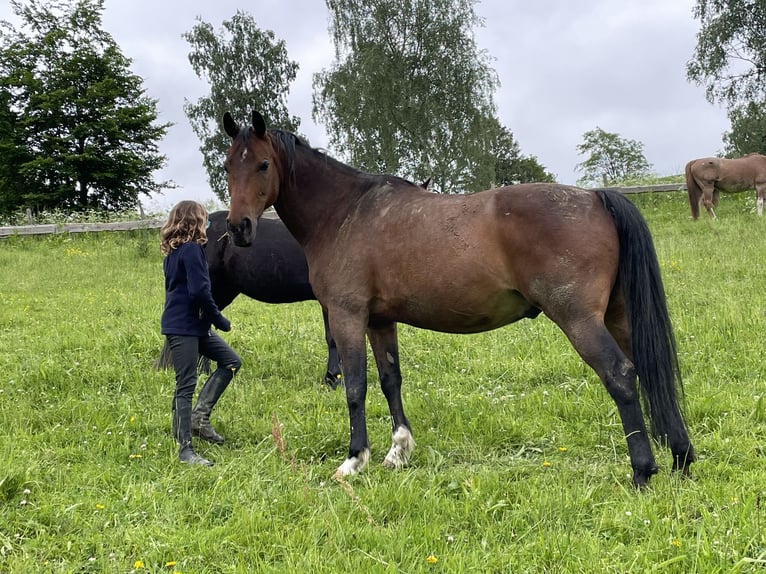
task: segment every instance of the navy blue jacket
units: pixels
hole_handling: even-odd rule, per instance
[[[165,279],[165,305],[161,320],[161,333],[167,335],[206,336],[212,324],[224,332],[230,330],[230,323],[220,312],[212,296],[208,267],[202,246],[195,242],[187,242],[170,252],[165,258],[163,264]]]

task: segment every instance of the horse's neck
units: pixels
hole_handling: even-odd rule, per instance
[[[349,211],[362,194],[363,182],[359,173],[349,167],[312,150],[299,150],[297,154],[295,165],[294,179],[288,176],[274,205],[276,211],[294,237],[305,247],[312,237],[326,235],[331,229],[337,229],[346,218]]]

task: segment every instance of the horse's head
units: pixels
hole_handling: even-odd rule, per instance
[[[227,111],[224,115],[223,120],[225,132],[232,138],[232,143],[228,151],[225,163],[230,201],[230,207],[227,221],[229,233],[237,246],[249,246],[255,237],[257,222],[264,210],[276,201],[279,191],[280,180],[278,155],[272,139],[267,131],[265,122],[260,113],[254,111],[252,115],[252,125],[240,128]]]

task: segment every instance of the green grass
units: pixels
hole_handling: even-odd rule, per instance
[[[700,460],[693,467],[693,481],[670,475],[670,452],[654,447],[661,470],[642,493],[632,489],[627,451],[614,404],[556,327],[544,317],[480,335],[456,336],[400,327],[404,403],[418,444],[408,469],[391,472],[380,465],[390,443],[388,412],[371,365],[367,412],[373,459],[366,472],[341,484],[329,478],[347,453],[348,421],[344,396],[320,385],[326,358],[317,303],[270,306],[241,298],[226,311],[235,329],[224,336],[242,356],[245,364],[214,413],[214,424],[228,439],[223,447],[199,445],[200,453],[216,461],[214,468],[189,468],[179,464],[169,429],[173,374],[151,368],[161,345],[162,272],[156,232],[12,238],[0,243],[0,572],[13,573],[440,572],[762,572],[766,563],[766,419],[764,340],[766,325],[763,249],[766,220],[756,218],[752,195],[723,196],[716,223],[692,222],[684,193],[631,195],[649,221],[660,258],[686,385],[688,423]]]

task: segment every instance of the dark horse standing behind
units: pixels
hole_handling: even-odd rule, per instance
[[[341,477],[359,472],[370,458],[365,409],[367,387],[365,333],[369,339],[392,420],[392,444],[383,464],[394,467],[406,465],[415,446],[402,403],[397,322],[449,333],[479,333],[543,313],[557,324],[586,363],[594,369],[615,402],[621,417],[636,486],[643,486],[657,470],[636,386],[637,374],[654,434],[671,447],[674,468],[686,475],[695,456],[678,403],[680,379],[675,346],[656,254],[646,222],[633,204],[616,191],[589,191],[556,184],[517,185],[468,195],[431,194],[396,176],[366,174],[332,159],[291,133],[267,128],[261,115],[254,111],[251,125],[240,128],[228,113],[224,116],[225,132],[233,139],[225,162],[230,195],[229,232],[237,245],[247,245],[254,239],[262,211],[272,204],[289,230],[305,249],[313,290],[329,314],[330,326],[342,360],[350,422],[350,452],[335,474]]]
[[[700,202],[704,205],[711,218],[717,219],[712,206],[718,206],[719,192],[740,192],[755,189],[757,198],[757,213],[761,217],[766,196],[766,156],[754,153],[739,158],[731,159],[712,157],[693,160],[687,163],[685,170],[686,185],[693,219],[698,219]]]
[[[258,240],[248,247],[236,247],[227,233],[226,219],[228,212],[220,211],[209,215],[210,225],[207,231],[208,241],[204,248],[210,274],[212,295],[218,307],[222,310],[232,303],[240,293],[259,301],[267,303],[290,303],[316,299],[309,281],[307,262],[302,248],[279,219],[262,218]],[[334,389],[339,383],[341,378],[338,352],[329,330],[327,314],[323,308],[325,335],[328,351],[327,367],[323,382]],[[170,367],[170,351],[166,342],[157,363],[158,368]]]

